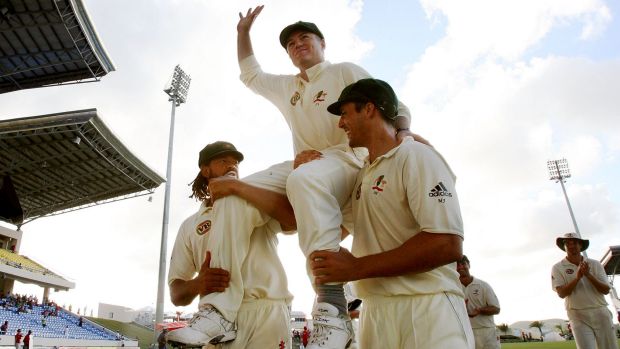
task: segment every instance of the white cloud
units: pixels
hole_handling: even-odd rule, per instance
[[[579,57],[540,56],[527,57],[531,49],[542,43],[554,29],[568,25],[583,25],[583,38],[590,39],[603,33],[611,18],[608,8],[600,1],[576,1],[496,2],[421,1],[428,16],[437,22],[445,22],[445,36],[426,49],[420,60],[412,65],[400,96],[414,111],[413,128],[432,142],[444,155],[458,176],[457,186],[465,225],[465,253],[477,259],[472,270],[497,288],[503,310],[495,322],[510,322],[522,319],[538,320],[547,317],[564,317],[562,303],[549,286],[549,268],[563,256],[554,246],[555,236],[574,229],[559,185],[548,180],[546,161],[560,157],[568,158],[574,181],[567,183],[568,192],[581,232],[592,238],[591,256],[598,259],[608,246],[620,242],[617,238],[619,203],[609,192],[614,187],[611,181],[584,186],[599,172],[612,166],[618,155],[618,112],[620,105],[616,93],[620,79],[620,65],[618,59],[594,60],[581,53]]]
[[[546,160],[566,156],[574,176],[566,185],[582,232],[592,238],[591,256],[601,255],[608,244],[617,243],[619,202],[612,182],[590,177],[602,169],[615,168],[620,150],[619,122],[620,59],[596,60],[581,52],[578,57],[545,56],[526,57],[532,49],[545,43],[551,32],[566,26],[581,26],[582,38],[589,40],[606,34],[612,16],[603,1],[420,1],[433,26],[446,25],[445,35],[412,62],[399,97],[414,110],[413,128],[432,142],[441,151],[458,175],[457,188],[465,222],[465,248],[473,263],[472,271],[495,286],[503,306],[497,322],[563,316],[562,303],[548,286],[549,269],[563,255],[554,245],[555,236],[572,228],[560,187],[547,178]],[[220,139],[232,141],[247,155],[240,171],[244,176],[292,156],[291,134],[277,109],[245,88],[238,79],[236,57],[236,27],[238,12],[257,5],[249,1],[86,1],[86,6],[117,69],[97,83],[22,91],[0,95],[2,119],[97,107],[105,122],[134,153],[163,175],[165,171],[170,107],[162,88],[177,63],[193,77],[187,103],[177,109],[168,247],[170,251],[179,223],[197,208],[186,185],[196,176],[197,153],[206,143]],[[138,308],[155,302],[164,187],[160,187],[149,204],[143,197],[36,221],[25,226],[23,252],[76,280],[77,290],[52,296],[64,302],[93,309],[99,301]],[[265,71],[285,74],[296,72],[276,39],[282,27],[298,20],[314,20],[325,34],[327,45],[326,57],[332,61],[362,61],[375,46],[356,35],[356,28],[364,24],[363,1],[297,1],[270,0],[253,27],[254,50]],[[297,295],[293,308],[309,311],[312,299],[295,236],[282,238],[280,251],[286,258],[291,290]],[[404,44],[397,37],[399,23],[393,24],[396,44]]]

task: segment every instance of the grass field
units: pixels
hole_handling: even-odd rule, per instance
[[[131,338],[138,338],[140,349],[148,349],[149,345],[154,341],[153,332],[135,324],[129,324],[116,321],[94,318],[88,318],[91,320],[98,323],[103,326],[114,331],[119,332],[124,335]],[[501,349],[575,349],[576,345],[574,341],[567,341],[563,342],[532,342],[502,343],[501,345]],[[619,339],[618,344],[620,349],[620,341]]]
[[[560,342],[531,342],[509,343],[505,343],[501,344],[501,349],[575,349],[576,345],[574,341],[570,341]],[[620,339],[618,342],[620,348]]]
[[[118,332],[127,337],[132,338],[137,338],[141,349],[148,349],[149,345],[154,342],[154,335],[153,331],[137,325],[130,323],[124,323],[113,320],[106,319],[94,318],[89,317],[88,319],[101,325],[116,332]]]

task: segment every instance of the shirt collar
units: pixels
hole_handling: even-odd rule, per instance
[[[212,210],[212,207],[207,207],[205,202],[203,201],[201,204],[199,211],[202,214],[206,213]]]
[[[398,150],[403,144],[411,142],[414,142],[413,138],[409,136],[406,136],[402,141],[402,142],[395,147],[391,149],[386,153],[376,158],[374,162],[370,165],[368,156],[365,160],[365,164],[369,165],[370,166],[376,166],[381,160],[391,158]]]
[[[309,81],[312,81],[316,79],[325,68],[332,64],[328,61],[323,61],[311,67],[306,70],[306,74],[308,78]],[[304,80],[302,79],[298,76],[299,80]]]

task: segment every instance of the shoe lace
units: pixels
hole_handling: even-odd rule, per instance
[[[331,333],[331,331],[328,327],[320,325],[315,325],[312,332],[311,339],[310,337],[309,343],[315,343],[321,345],[325,343],[328,339],[328,337]]]
[[[193,315],[191,320],[188,323],[188,325],[192,325],[202,317],[204,317],[213,311],[215,311],[211,308],[205,308],[207,309],[200,310]]]

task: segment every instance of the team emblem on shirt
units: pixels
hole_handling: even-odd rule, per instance
[[[211,221],[212,220],[206,220],[198,225],[196,228],[196,233],[199,235],[203,235],[207,233],[210,229],[212,224]]]
[[[322,90],[318,92],[314,97],[313,103],[316,105],[317,105],[321,104],[319,103],[325,101],[325,96],[326,98],[327,93]]]
[[[290,101],[291,105],[295,106],[298,101],[299,101],[301,97],[299,92],[297,91],[295,91],[295,92],[291,98]]]
[[[372,188],[374,194],[376,195],[383,191],[387,183],[384,179],[384,175],[380,175],[377,179],[374,180],[374,185]]]
[[[446,188],[444,184],[440,181],[437,185],[432,188],[431,189],[428,194],[429,198],[433,198],[437,197],[440,203],[444,203],[445,201],[445,197],[452,197],[452,193]]]
[[[360,183],[356,191],[356,200],[359,200],[361,195],[361,186],[362,184]]]
[[[570,269],[566,269],[565,271],[567,275],[568,274],[570,275],[574,273],[574,270],[569,268]]]

